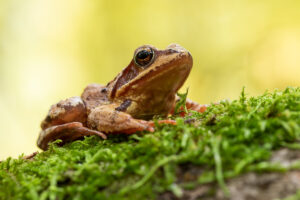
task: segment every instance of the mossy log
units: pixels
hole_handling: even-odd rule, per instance
[[[267,92],[261,96],[248,98],[243,90],[239,99],[232,101],[222,101],[217,104],[211,104],[204,113],[189,112],[186,117],[172,116],[177,121],[177,125],[156,125],[156,131],[152,133],[143,132],[131,135],[112,135],[106,140],[93,136],[67,144],[61,147],[58,141],[54,142],[47,151],[26,157],[22,155],[17,159],[8,158],[0,163],[0,199],[128,199],[241,199],[282,199],[291,200],[300,198],[300,88],[288,88],[282,91]]]

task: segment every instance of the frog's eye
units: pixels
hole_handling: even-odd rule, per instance
[[[134,59],[135,63],[139,66],[143,67],[143,68],[149,64],[152,60],[154,57],[154,53],[153,49],[152,49],[148,47],[143,49],[142,49],[135,54]]]

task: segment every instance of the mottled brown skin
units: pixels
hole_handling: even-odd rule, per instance
[[[91,84],[87,86],[80,97],[71,97],[56,104],[51,107],[47,116],[41,125],[42,130],[40,133],[37,144],[41,149],[46,150],[48,147],[48,143],[57,139],[61,139],[63,143],[75,140],[88,135],[97,135],[106,140],[106,134],[115,133],[123,133],[130,134],[135,132],[144,130],[154,132],[154,125],[153,121],[146,121],[156,115],[167,115],[173,112],[176,99],[176,93],[185,81],[189,74],[193,64],[192,57],[188,51],[182,47],[176,44],[171,44],[164,50],[159,50],[150,45],[145,45],[140,47],[135,50],[134,57],[128,66],[122,70],[116,78],[105,86],[97,84]],[[187,108],[201,112],[204,112],[206,107],[187,99]],[[158,123],[164,123],[175,124],[173,120],[162,120]]]

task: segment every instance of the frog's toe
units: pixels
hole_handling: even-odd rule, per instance
[[[154,132],[155,130],[155,122],[153,121],[136,120],[135,120],[135,122],[144,125],[141,127],[137,127],[130,129],[128,129],[123,131],[124,133],[129,134],[134,133],[138,131],[145,131]],[[157,123],[160,124],[165,124],[176,125],[176,121],[174,120],[167,119],[165,120],[158,120]]]
[[[124,130],[120,132],[127,134],[130,134],[135,133],[139,131],[146,131],[153,132],[155,131],[154,127],[154,123],[153,123],[150,121],[138,120],[134,119],[131,121],[131,125],[126,128],[128,129],[124,129]]]
[[[195,102],[189,99],[186,99],[186,108],[190,110],[192,110],[203,113],[204,112],[205,112],[208,106],[209,105],[204,104],[202,105]]]
[[[41,131],[37,142],[38,147],[39,147],[44,150],[47,150],[48,146],[49,143],[54,141],[60,138],[63,142],[63,144],[69,142],[76,140],[83,137],[83,136],[96,135],[100,136],[101,138],[106,139],[106,135],[98,131],[92,130],[83,126],[83,124],[79,122],[70,122],[72,123],[68,123],[60,125],[52,126],[46,129]]]

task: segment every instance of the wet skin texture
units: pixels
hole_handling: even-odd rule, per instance
[[[56,104],[51,106],[47,116],[41,124],[42,131],[40,133],[37,143],[40,148],[44,150],[48,149],[48,143],[60,138],[64,143],[76,140],[88,135],[97,135],[105,139],[107,134],[120,133],[130,134],[139,131],[154,131],[154,125],[153,121],[147,121],[155,115],[167,116],[168,114],[172,114],[177,97],[176,94],[187,78],[193,65],[192,55],[185,49],[177,44],[172,44],[163,50],[159,50],[151,45],[143,45],[135,50],[133,58],[128,66],[121,71],[115,78],[105,86],[97,84],[91,84],[86,87],[80,97],[72,97],[61,101]],[[186,103],[187,108],[201,112],[205,111],[205,106],[202,106],[188,99]],[[175,124],[173,120],[162,120],[158,123],[164,123]]]

